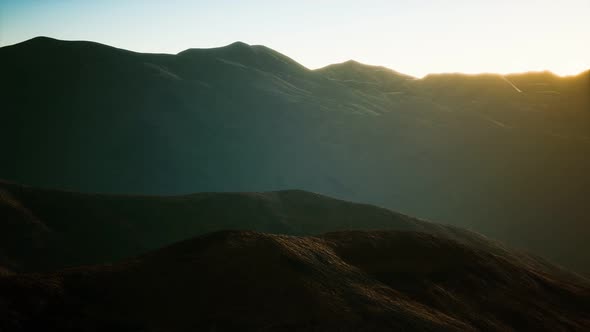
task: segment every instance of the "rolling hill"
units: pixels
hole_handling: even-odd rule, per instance
[[[501,245],[475,233],[460,228],[427,222],[375,206],[344,201],[313,193],[297,190],[256,193],[202,193],[170,197],[92,194],[42,189],[4,182],[0,182],[0,266],[19,272],[49,271],[72,266],[114,262],[130,256],[136,255],[205,233],[230,229],[249,230],[279,234],[300,235],[310,235],[343,230],[374,230],[381,229],[422,231],[493,251],[500,255],[506,251]]]
[[[575,283],[482,250],[433,235],[409,231],[338,232],[312,237],[298,237],[251,232],[225,231],[194,238],[117,264],[81,267],[43,274],[4,275],[0,277],[0,326],[4,331],[48,331],[186,331],[190,330],[215,331],[245,330],[250,331],[392,331],[586,331],[590,326],[587,314],[590,309],[590,286],[586,283]]]
[[[197,192],[257,192],[299,188],[340,198],[375,204],[418,217],[464,227],[536,253],[580,272],[590,273],[587,239],[590,235],[586,199],[590,194],[590,71],[571,77],[558,77],[550,73],[495,75],[439,74],[416,79],[389,69],[350,61],[311,71],[288,57],[265,47],[237,43],[214,49],[189,49],[178,54],[141,54],[90,42],[70,42],[41,37],[0,49],[1,65],[0,178],[30,185],[76,191],[152,195],[176,195]],[[31,241],[53,232],[25,213],[26,224],[16,226],[34,230]]]

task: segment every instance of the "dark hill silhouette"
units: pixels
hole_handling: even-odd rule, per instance
[[[389,89],[404,89],[403,82],[414,79],[413,77],[399,73],[387,68],[379,66],[372,66],[360,63],[354,60],[350,60],[343,63],[331,65],[317,70],[320,73],[328,78],[356,88],[361,89],[365,86],[374,89],[380,89],[385,92],[392,91]]]
[[[99,330],[120,331],[254,330],[277,331],[389,331],[393,330],[416,331],[584,331],[589,329],[590,288],[587,283],[564,280],[528,265],[444,238],[418,232],[386,231],[330,233],[315,237],[294,237],[247,232],[227,231],[202,236],[117,264],[74,268],[47,274],[11,275],[0,277],[0,327],[5,331],[95,331]]]
[[[13,184],[0,182],[0,261],[1,273],[14,272],[39,272],[80,265],[99,264],[114,262],[205,233],[230,229],[240,229],[292,235],[311,235],[336,231],[373,230],[417,231],[453,241],[503,258],[517,265],[525,265],[572,282],[581,282],[581,277],[554,265],[541,258],[519,251],[506,249],[502,244],[470,231],[452,226],[431,223],[374,206],[344,201],[313,193],[297,190],[257,193],[202,193],[175,197],[103,195],[39,189]]]
[[[590,73],[561,78],[546,72],[509,75],[431,75],[419,80],[386,69],[351,62],[311,71],[269,48],[238,43],[215,49],[190,49],[176,55],[136,53],[90,42],[70,42],[38,37],[16,45],[0,48],[0,60],[5,66],[1,75],[0,178],[30,185],[87,192],[154,194],[161,195],[227,191],[265,191],[299,188],[344,199],[373,203],[422,218],[458,225],[533,251],[582,272],[590,273],[587,239],[590,235],[586,197],[590,197],[590,135]]]
[[[178,53],[178,55],[192,62],[198,59],[209,59],[213,56],[226,61],[230,65],[255,68],[261,70],[282,73],[293,73],[307,71],[304,67],[286,56],[264,46],[260,45],[251,45],[241,42],[236,42],[224,47],[208,49],[188,49],[182,52]]]
[[[0,181],[0,233],[3,238],[0,250],[0,265],[19,271],[33,271],[53,269],[83,264],[103,263],[135,255],[204,233],[228,229],[244,229],[283,234],[302,235],[316,234],[339,230],[385,229],[414,230],[433,233],[475,245],[491,247],[496,245],[479,235],[459,228],[434,224],[371,205],[348,202],[309,192],[295,190],[259,193],[203,193],[171,197],[86,194],[73,192],[39,189]]]

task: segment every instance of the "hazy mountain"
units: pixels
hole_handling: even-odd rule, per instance
[[[237,330],[294,331],[389,331],[393,330],[416,331],[584,331],[590,328],[587,313],[590,309],[590,286],[584,282],[572,282],[522,263],[513,257],[504,257],[447,239],[422,233],[397,231],[349,232],[330,233],[315,237],[295,237],[246,232],[226,231],[195,238],[118,264],[75,268],[46,274],[6,275],[0,277],[0,327],[4,331],[100,331],[186,331],[190,330],[215,331]]]
[[[11,270],[33,272],[73,266],[111,262],[142,253],[209,232],[231,229],[239,229],[291,235],[310,235],[343,230],[374,230],[378,229],[419,231],[447,238],[503,256],[508,252],[503,246],[480,235],[460,228],[427,222],[375,206],[344,201],[309,192],[295,190],[260,193],[203,193],[180,196],[134,196],[90,194],[42,189],[0,182],[0,265]],[[521,253],[521,259],[540,266],[547,265],[543,260]]]
[[[445,74],[416,79],[382,67],[368,66],[352,61],[311,71],[267,47],[236,43],[216,49],[190,49],[176,55],[135,53],[89,42],[68,42],[39,37],[26,42],[0,49],[1,76],[0,177],[26,184],[91,192],[158,194],[180,194],[203,191],[263,191],[297,188],[380,205],[411,215],[466,227],[543,255],[579,271],[590,272],[587,239],[590,235],[586,199],[590,193],[590,72],[563,78],[545,72],[502,76]],[[47,232],[31,219],[26,227],[37,227],[37,234]]]

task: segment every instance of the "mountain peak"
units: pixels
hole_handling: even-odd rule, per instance
[[[249,48],[252,46],[244,42],[240,41],[236,41],[226,46],[228,48]]]
[[[55,44],[57,44],[62,41],[57,39],[45,36],[37,36],[21,42],[14,44],[6,46],[7,47],[11,47],[30,46],[45,46]]]
[[[211,57],[230,61],[248,67],[258,68],[263,70],[283,72],[304,70],[304,67],[292,59],[281,53],[262,45],[251,45],[241,41],[237,41],[225,46],[214,48],[191,48],[181,52],[177,55],[199,58],[200,57]]]
[[[178,55],[205,53],[219,52],[223,53],[232,52],[232,53],[237,52],[250,52],[253,50],[253,46],[241,41],[237,41],[227,45],[219,47],[205,48],[189,48],[185,50],[178,53]]]
[[[363,66],[369,66],[364,64],[363,64],[353,59],[350,59],[340,64],[345,65]]]
[[[37,36],[23,42],[24,43],[43,42],[54,42],[58,41],[57,39],[45,36]]]
[[[360,78],[365,81],[374,83],[387,81],[393,79],[394,81],[410,79],[413,77],[398,72],[389,68],[382,66],[378,66],[365,64],[352,59],[343,62],[329,65],[316,70],[332,79],[345,80],[357,80]]]

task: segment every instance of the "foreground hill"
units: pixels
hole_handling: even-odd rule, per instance
[[[376,204],[422,218],[465,227],[550,258],[579,271],[590,273],[590,231],[586,198],[590,196],[590,71],[571,77],[558,77],[549,73],[533,73],[502,76],[445,74],[416,79],[382,67],[370,66],[351,61],[313,71],[266,47],[236,43],[216,49],[190,49],[175,55],[136,53],[90,42],[68,42],[45,38],[36,38],[16,45],[0,48],[1,77],[0,178],[32,185],[88,192],[155,194],[161,195],[227,191],[255,192],[299,188],[340,198]]]
[[[6,275],[0,279],[0,327],[4,331],[101,331],[186,331],[191,330],[216,331],[237,330],[292,331],[392,331],[587,331],[590,327],[590,286],[583,282],[571,282],[524,264],[514,257],[500,257],[484,250],[432,235],[408,231],[339,232],[313,237],[295,237],[248,232],[226,231],[202,236],[117,264],[75,268],[47,274]]]
[[[70,266],[111,262],[159,248],[200,234],[229,229],[240,229],[292,235],[309,235],[341,230],[361,230],[380,229],[421,231],[449,238],[475,246],[490,249],[501,254],[504,250],[501,246],[475,233],[455,227],[434,224],[371,205],[348,202],[309,192],[295,190],[258,193],[204,193],[170,197],[87,194],[63,191],[39,189],[0,181],[0,265],[14,271],[34,271],[49,270]]]

